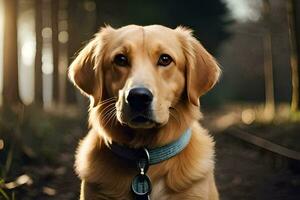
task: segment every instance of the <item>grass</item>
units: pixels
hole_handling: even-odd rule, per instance
[[[28,166],[34,165],[36,167],[44,165],[56,165],[58,162],[58,155],[59,155],[68,148],[68,141],[73,139],[74,131],[74,127],[86,127],[85,123],[78,114],[71,115],[63,114],[63,112],[57,113],[53,112],[49,113],[35,107],[20,107],[16,109],[4,108],[0,109],[0,140],[2,140],[2,149],[0,149],[0,199],[10,200],[15,199],[18,193],[19,187],[23,187],[26,183],[19,185],[14,188],[8,189],[6,186],[8,182],[15,183],[20,175],[29,173],[28,170]],[[40,179],[35,174],[31,174],[32,178],[36,181]]]
[[[9,200],[9,198],[6,192],[1,188],[0,189],[0,195],[1,193],[0,197],[2,197],[7,200]],[[5,183],[4,179],[0,178],[0,185],[4,184]]]

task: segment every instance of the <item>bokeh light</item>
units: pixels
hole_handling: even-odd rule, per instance
[[[58,36],[58,39],[60,43],[67,43],[69,38],[68,32],[66,31],[61,31]]]
[[[91,1],[88,1],[84,2],[83,6],[84,4],[84,9],[89,12],[91,12],[95,10],[96,9],[96,5],[95,2]]]
[[[34,62],[35,54],[35,45],[36,45],[34,41],[32,41],[28,40],[30,41],[25,41],[21,48],[21,52],[22,62],[25,66],[32,67],[33,63],[34,64],[33,60]]]
[[[52,37],[52,29],[50,27],[46,27],[42,29],[42,37],[46,39],[48,39]]]
[[[227,6],[227,7],[230,11],[230,16],[234,19],[241,22],[254,21],[254,22],[259,20],[261,16],[261,10],[262,4],[261,0],[223,0],[223,1]]]
[[[34,71],[35,63],[36,45],[35,22],[35,12],[33,8],[34,1],[25,1],[23,0],[18,3],[18,17],[17,21],[18,31],[18,56],[19,78],[19,83],[20,97],[23,103],[27,105],[32,103],[34,100]]]
[[[242,111],[242,115],[241,118],[243,122],[243,123],[247,124],[251,124],[255,119],[255,111],[252,109],[246,109]]]

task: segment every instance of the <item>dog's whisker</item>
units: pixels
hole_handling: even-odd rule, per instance
[[[110,109],[115,108],[115,103],[112,103],[110,104],[105,107],[100,111],[99,116],[106,115],[104,114],[110,110]]]
[[[117,120],[116,116],[116,112],[114,112],[113,115],[111,126],[112,128],[112,126],[117,124],[116,118]]]
[[[104,127],[106,127],[112,119],[113,118],[115,114],[115,110],[114,109],[110,111],[109,116],[106,121],[104,125]]]
[[[111,97],[110,97],[106,99],[101,101],[102,102],[109,101],[107,100],[117,99],[117,97],[113,97],[115,96]]]
[[[174,120],[176,120],[177,123],[179,121],[177,119],[171,111],[170,111],[169,113],[171,118],[172,116]]]
[[[105,119],[103,127],[105,128],[109,121],[109,119],[111,115],[112,114],[108,115],[106,121]]]
[[[115,108],[113,107],[109,107],[111,108],[107,109],[105,113],[103,113],[103,115],[102,119],[105,121],[110,114]]]
[[[100,110],[102,111],[106,109],[107,107],[111,107],[112,105],[115,106],[115,102],[111,102],[113,103],[106,104],[105,107],[104,106],[103,104],[104,109],[103,107],[103,109]]]
[[[108,111],[110,112],[105,113],[105,115],[103,116],[101,120],[102,122],[102,124],[104,124],[108,121],[107,120],[110,116],[112,110]]]
[[[109,115],[108,115],[106,120],[103,121],[104,124],[103,125],[104,129],[106,127],[110,120],[109,120],[112,114],[111,114]]]
[[[104,108],[100,114],[101,115],[103,119],[107,117],[106,116],[113,110],[116,109],[115,106],[110,105],[106,107],[104,111]]]
[[[176,116],[180,116],[180,114],[178,110],[174,107],[170,107],[170,112],[173,111],[175,112],[173,113],[178,115]]]
[[[102,101],[97,105],[100,107],[108,103],[114,102],[117,100],[115,99],[111,99],[106,101]]]
[[[177,121],[171,112],[170,113],[170,117],[173,118],[177,123]]]
[[[110,97],[110,98],[103,100],[100,102],[105,102],[115,100],[118,98],[116,97]]]
[[[116,110],[118,109],[115,109],[115,112],[113,113],[114,117],[113,115],[113,120],[111,124],[111,127],[113,125],[117,125],[117,114],[116,116],[117,112]]]
[[[110,116],[107,121],[108,122],[110,122],[114,116],[115,114],[115,110],[114,109],[110,112]]]
[[[116,100],[112,99],[108,101],[105,101],[101,102],[97,105],[100,106],[104,105],[108,103],[115,102],[115,101]]]
[[[101,115],[107,111],[107,109],[110,109],[111,107],[115,107],[115,103],[114,102],[109,104],[108,104],[104,106],[103,104],[102,109],[100,106],[99,108],[99,112],[100,110],[99,115]]]
[[[180,115],[179,111],[174,107],[170,107],[171,111],[170,109],[170,113],[172,113],[174,117],[177,121],[179,123],[179,127],[181,127],[182,123],[181,125]],[[174,111],[174,113],[171,112]],[[177,118],[176,116],[177,114]]]
[[[173,117],[173,118],[177,123],[175,124],[179,124],[179,127],[181,127],[181,123],[179,119],[176,117],[174,113],[172,113],[171,109],[170,112],[169,112],[171,117]]]
[[[106,103],[115,101],[118,99],[114,98],[111,98],[104,100],[100,102],[99,103],[98,105],[106,104]]]

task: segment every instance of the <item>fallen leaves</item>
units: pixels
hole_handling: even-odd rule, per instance
[[[1,184],[1,187],[4,187],[6,189],[13,189],[15,188],[26,184],[27,185],[31,185],[33,182],[30,176],[26,175],[28,174],[24,174],[16,178],[16,180],[11,182]]]

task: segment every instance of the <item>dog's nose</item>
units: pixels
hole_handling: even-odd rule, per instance
[[[153,95],[149,89],[142,87],[137,87],[139,88],[134,88],[130,90],[127,97],[127,101],[131,108],[135,110],[142,110],[148,108],[148,107],[151,103],[153,99]]]

